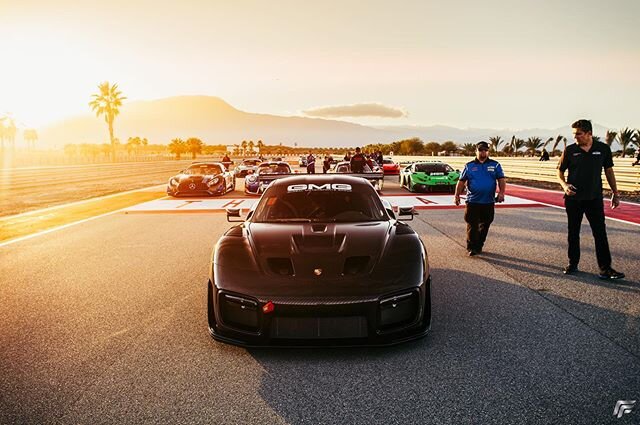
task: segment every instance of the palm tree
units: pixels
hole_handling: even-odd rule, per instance
[[[601,142],[601,140],[600,136],[592,136],[592,141],[595,142]]]
[[[176,155],[176,160],[180,160],[181,158],[181,154],[187,151],[187,147],[185,142],[181,139],[177,138],[172,140],[170,144],[168,146],[170,152]]]
[[[246,156],[247,145],[247,141],[245,140],[243,140],[241,144],[242,150],[243,157],[245,154]]]
[[[189,151],[192,155],[192,159],[196,159],[196,154],[200,154],[202,151],[204,145],[202,141],[200,139],[196,138],[189,138],[186,142],[186,146],[188,153]]]
[[[108,126],[109,138],[111,145],[111,151],[112,161],[115,162],[116,158],[116,146],[114,134],[113,124],[115,117],[119,114],[119,110],[122,105],[122,101],[126,99],[118,89],[117,84],[111,85],[108,81],[98,85],[99,90],[99,94],[92,94],[93,99],[89,104],[91,108],[96,114],[97,118],[104,114],[104,119]]]
[[[138,146],[141,144],[140,138],[136,136],[137,137],[129,137],[129,138],[125,146],[126,146],[127,153],[130,155],[132,151],[137,153]]]
[[[605,140],[606,144],[611,147],[612,143],[616,140],[617,134],[617,133],[618,132],[606,130]]]
[[[555,139],[552,137],[548,138],[544,143],[542,147],[544,149],[546,149],[547,145]]]
[[[515,156],[517,156],[520,149],[525,145],[525,141],[523,139],[515,138],[514,137],[513,144],[513,151],[514,149]]]
[[[502,151],[505,155],[510,156],[514,153],[513,149],[514,149],[513,145],[511,143],[507,143],[503,146]]]
[[[258,152],[261,153],[262,153],[262,149],[264,148],[264,144],[262,140],[258,140],[257,143]]]
[[[496,153],[500,150],[500,146],[503,141],[500,136],[489,137],[491,148],[492,153]]]
[[[14,120],[10,118],[8,118],[4,126],[4,139],[5,139],[11,144],[12,150],[15,150],[15,139],[17,132],[17,127]]]
[[[474,156],[476,147],[475,144],[471,143],[466,143],[460,147],[461,152],[466,156]]]
[[[561,141],[564,142],[564,149],[566,149],[567,140],[566,137],[562,136],[563,135],[558,135],[555,140],[554,145],[553,143],[552,153],[555,152],[558,145]]]
[[[620,144],[622,148],[622,157],[625,157],[625,152],[629,144],[633,143],[635,139],[634,134],[635,134],[635,130],[627,128],[623,128],[619,133],[617,139]]]
[[[33,150],[35,147],[35,143],[38,139],[37,131],[34,129],[25,129],[23,133],[23,137],[27,144],[30,150]]]
[[[250,140],[248,143],[248,149],[251,155],[252,153],[253,155],[254,149],[254,144],[253,140]]]
[[[530,154],[531,156],[535,156],[536,152],[540,149],[541,149],[543,145],[542,140],[538,137],[529,137],[527,141],[523,143],[526,148],[526,152]]]

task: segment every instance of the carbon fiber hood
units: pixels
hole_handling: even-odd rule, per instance
[[[424,280],[427,272],[423,246],[418,237],[408,226],[400,224],[401,229],[393,220],[367,223],[296,223],[292,224],[246,223],[231,230],[219,241],[214,252],[211,277],[219,288],[242,293],[261,295],[321,296],[349,296],[388,292],[418,284]]]

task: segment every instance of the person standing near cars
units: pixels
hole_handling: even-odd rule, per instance
[[[315,174],[315,159],[312,153],[310,151],[307,157],[307,173],[310,174]]]
[[[350,165],[351,173],[360,174],[364,172],[364,167],[367,162],[367,158],[361,153],[360,147],[356,147],[355,154],[351,157],[350,161]]]
[[[611,208],[615,210],[619,205],[619,197],[615,175],[613,169],[612,153],[610,147],[605,143],[593,141],[591,120],[580,119],[572,124],[573,135],[576,143],[565,147],[559,162],[557,175],[564,192],[565,207],[568,223],[568,252],[569,264],[563,268],[563,273],[570,274],[577,272],[580,258],[580,231],[583,215],[587,217],[594,237],[597,261],[600,270],[599,277],[603,279],[617,279],[624,278],[624,274],[616,271],[611,267],[612,260],[606,232],[601,173],[603,169],[608,183],[612,191]],[[568,169],[568,175],[565,180],[565,173]]]
[[[460,205],[460,197],[465,186],[467,190],[466,204],[464,218],[467,225],[467,249],[469,257],[481,253],[491,224],[494,218],[495,202],[504,202],[506,183],[504,174],[500,163],[488,157],[489,145],[486,141],[481,141],[476,144],[476,158],[465,165],[455,189],[454,201],[456,206]],[[499,188],[496,196],[496,186]]]

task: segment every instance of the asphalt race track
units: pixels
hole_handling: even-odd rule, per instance
[[[640,225],[610,220],[606,221],[615,268],[627,274],[625,281],[599,281],[590,227],[583,225],[581,272],[567,278],[560,272],[566,261],[566,218],[563,210],[544,206],[499,208],[482,256],[466,257],[462,208],[421,209],[411,224],[427,245],[433,277],[433,328],[425,339],[389,348],[315,349],[244,349],[212,341],[206,329],[205,285],[212,246],[230,225],[223,214],[209,211],[116,213],[0,247],[0,423],[77,424],[124,423],[195,423],[464,424],[636,424],[640,422]],[[617,400],[638,400],[632,412],[619,419],[612,414]],[[388,177],[384,189],[400,195],[395,177]]]

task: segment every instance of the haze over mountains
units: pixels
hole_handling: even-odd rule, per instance
[[[136,101],[125,104],[115,122],[115,134],[123,144],[130,137],[145,137],[153,144],[167,144],[174,138],[198,137],[208,145],[220,144],[229,145],[238,144],[245,140],[261,140],[266,144],[277,144],[316,147],[350,147],[376,143],[387,143],[417,136],[425,142],[433,141],[440,142],[452,140],[458,143],[474,142],[494,136],[500,136],[507,141],[515,134],[518,138],[539,137],[544,140],[561,134],[571,139],[570,125],[553,129],[528,129],[515,131],[507,129],[462,129],[444,126],[394,126],[372,127],[336,120],[251,113],[240,111],[218,97],[206,96],[179,96],[149,101]],[[40,129],[38,144],[43,147],[60,148],[69,143],[108,143],[108,135],[105,121],[88,112],[84,115],[68,119]],[[594,134],[603,137],[607,129],[594,123]]]

